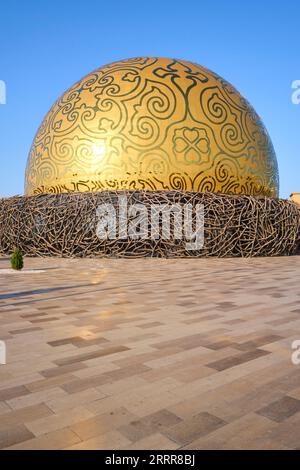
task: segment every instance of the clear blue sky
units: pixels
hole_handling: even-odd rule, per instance
[[[80,78],[95,68],[115,60],[144,55],[175,57],[195,61],[213,70],[231,82],[252,104],[262,118],[271,136],[277,155],[280,174],[280,197],[287,197],[291,191],[300,191],[300,105],[293,105],[291,99],[291,83],[300,78],[300,43],[299,39],[300,7],[299,0],[274,1],[194,0],[185,1],[167,0],[134,1],[130,0],[99,1],[55,0],[10,0],[0,5],[0,79],[7,83],[7,105],[0,105],[0,197],[23,193],[24,172],[28,153],[32,140],[42,119],[58,96]]]

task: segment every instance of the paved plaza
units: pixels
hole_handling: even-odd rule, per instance
[[[25,271],[9,273],[9,259],[0,257],[0,337],[7,345],[7,365],[0,365],[0,449],[300,449],[300,366],[292,363],[292,342],[300,339],[300,256],[293,257],[242,259],[127,259],[25,259]]]

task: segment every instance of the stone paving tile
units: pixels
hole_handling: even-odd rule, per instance
[[[20,409],[12,411],[13,410],[7,411],[1,415],[0,426],[0,431],[5,431],[9,427],[25,423],[49,416],[54,413],[43,403],[40,404],[24,407]]]
[[[51,389],[56,387],[57,386],[61,386],[66,383],[72,382],[76,379],[75,375],[67,374],[61,374],[63,375],[58,375],[53,377],[47,378],[39,378],[38,380],[32,381],[26,384],[26,387],[29,391],[34,392],[42,390],[51,390]]]
[[[118,346],[114,347],[110,347],[105,349],[83,354],[76,356],[67,357],[60,359],[54,362],[59,366],[70,365],[78,362],[85,361],[89,361],[87,360],[98,358],[109,355],[128,350],[128,349],[130,349],[125,346]]]
[[[101,414],[89,419],[78,422],[70,427],[82,440],[87,440],[99,435],[104,434],[119,427],[124,423],[132,420],[132,419],[136,417],[125,408],[121,407],[113,411]]]
[[[285,420],[296,413],[300,413],[300,400],[293,398],[294,397],[285,396],[275,402],[271,403],[257,411],[257,413],[270,419],[277,422],[280,422]]]
[[[41,371],[40,373],[43,377],[48,378],[56,377],[62,375],[83,369],[87,367],[84,363],[78,362],[80,363],[73,363],[62,366],[56,367]]]
[[[69,427],[73,424],[92,417],[92,413],[82,406],[77,406],[70,414],[70,410],[68,409],[59,412],[27,423],[28,429],[36,436],[38,436],[67,427]]]
[[[59,430],[48,433],[22,442],[8,447],[9,450],[61,450],[75,445],[81,443],[81,439],[72,431],[68,428],[64,428]]]
[[[60,400],[64,397],[69,396],[66,392],[59,387],[55,387],[50,390],[42,390],[33,392],[23,396],[14,398],[6,401],[6,402],[13,410],[22,409],[26,407],[31,406],[37,405],[51,399]]]
[[[8,364],[0,367],[0,448],[14,449],[191,449],[300,449],[300,366],[293,365],[291,359],[293,341],[300,338],[300,256],[262,259],[188,259],[176,260],[142,259],[138,260],[80,259],[25,259],[26,267],[45,269],[44,273],[25,275],[1,275],[1,268],[8,268],[8,259],[2,258],[0,273],[0,340],[6,340]]]
[[[243,449],[262,449],[265,443],[268,439],[268,433],[276,426],[274,422],[272,426],[269,420],[260,416],[251,413],[243,416],[241,418],[216,429],[209,433],[196,439],[184,447],[184,450],[196,449],[197,450],[210,450]],[[268,447],[269,448],[273,448],[268,441]]]
[[[174,426],[166,430],[162,431],[165,436],[176,442],[181,445],[186,445],[203,435],[205,435],[226,424],[224,421],[213,415],[206,412],[202,412],[189,419],[185,420]]]
[[[21,385],[19,386],[11,387],[9,388],[0,390],[0,400],[2,401],[6,401],[11,399],[29,394],[29,392],[26,388],[25,386]]]
[[[130,423],[123,426],[119,428],[119,431],[127,438],[131,441],[134,442],[138,440],[151,435],[157,431],[158,432],[162,430],[175,425],[182,421],[180,418],[173,413],[165,409],[159,410],[161,411],[156,412],[137,420],[131,421]]]
[[[268,351],[258,350],[260,349],[253,349],[255,350],[245,352],[245,353],[239,355],[231,356],[221,360],[206,364],[206,366],[217,370],[220,371],[239,365],[243,364],[252,360],[268,354]]]
[[[118,431],[114,430],[90,439],[84,440],[79,443],[65,448],[68,450],[92,450],[96,449],[99,450],[104,449],[104,450],[109,448],[113,445],[114,450],[128,448],[131,443],[131,441],[126,438],[120,433]]]
[[[35,331],[41,331],[43,330],[39,327],[27,327],[29,328],[18,329],[10,331],[11,335],[23,334],[28,333]]]
[[[25,425],[21,424],[13,426],[7,426],[4,430],[0,430],[0,449],[2,449],[10,446],[30,439],[34,437],[34,435],[29,431]]]
[[[175,450],[180,448],[179,444],[169,439],[165,436],[159,433],[156,433],[129,444],[126,447],[126,449],[131,450],[141,450],[139,449],[148,450]]]

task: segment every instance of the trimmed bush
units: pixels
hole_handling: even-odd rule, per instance
[[[21,250],[18,248],[16,248],[13,253],[11,257],[11,265],[12,269],[19,270],[21,270],[22,269],[24,264],[23,261],[23,256]]]

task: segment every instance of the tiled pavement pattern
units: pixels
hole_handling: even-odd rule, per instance
[[[41,273],[0,274],[0,339],[7,341],[8,364],[0,367],[0,447],[14,449],[241,449],[300,449],[300,367],[291,363],[291,343],[300,337],[300,257],[264,259],[114,260],[98,260],[26,259],[26,267],[45,270]],[[8,259],[1,258],[0,268],[8,268]]]

